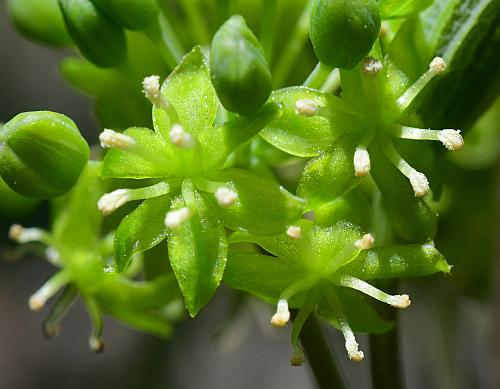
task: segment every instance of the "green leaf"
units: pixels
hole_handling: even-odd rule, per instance
[[[115,263],[119,272],[124,271],[128,266],[133,255],[150,249],[160,243],[167,236],[167,232],[164,221],[166,214],[170,207],[171,194],[166,195],[144,200],[136,209],[125,217],[121,222],[116,232],[114,245],[116,254],[115,259]]]
[[[351,137],[343,136],[338,138],[335,142],[332,150],[310,161],[305,168],[297,189],[297,195],[307,200],[307,209],[313,209],[342,195],[352,189],[359,183],[360,179],[356,177],[353,164],[354,154],[357,144]]]
[[[146,128],[133,127],[123,133],[133,138],[141,151],[137,154],[131,150],[124,150],[112,149],[108,150],[104,159],[104,163],[102,171],[102,176],[108,178],[132,178],[136,179],[164,177],[172,175],[176,168],[172,154],[172,148],[160,135]]]
[[[347,221],[359,226],[365,231],[369,230],[371,215],[370,205],[364,193],[361,190],[355,189],[344,195],[339,197],[334,200],[319,207],[314,210],[314,222],[321,227],[327,227],[332,226],[341,221]]]
[[[357,117],[351,114],[341,99],[333,95],[304,87],[292,87],[279,90],[272,93],[270,101],[282,104],[282,115],[267,125],[260,134],[265,140],[274,146],[290,154],[303,157],[316,156],[329,148],[337,136],[343,132],[349,132],[356,127]],[[298,115],[295,108],[296,102],[301,99],[308,99],[318,104],[328,117],[317,115],[310,117]]]
[[[164,82],[161,89],[162,94],[176,110],[180,120],[180,124],[184,126],[185,130],[192,135],[196,136],[205,129],[211,127],[214,122],[217,113],[218,103],[216,94],[210,78],[209,68],[200,46],[197,46],[185,56],[180,64]],[[165,138],[163,139],[169,139],[169,133],[172,125],[165,111],[154,107],[153,112],[153,121],[155,130]]]
[[[381,0],[380,5],[380,9],[381,15],[383,19],[398,18],[402,18],[419,12],[430,6],[434,0]],[[435,0],[440,1],[442,0]]]
[[[328,294],[328,288],[334,288],[342,305],[343,310],[349,324],[353,331],[357,332],[376,333],[383,333],[394,327],[394,323],[383,320],[378,314],[372,304],[364,294],[347,288],[329,286],[328,284],[324,290]],[[339,322],[336,317],[336,313],[330,306],[323,296],[319,301],[318,311],[328,322],[340,330]]]
[[[258,176],[248,171],[237,169],[226,169],[208,177],[212,180],[221,183],[237,193],[239,199],[233,204],[226,207],[219,207],[219,212],[226,226],[235,230],[243,229],[257,235],[273,235],[285,231],[288,225],[297,221],[303,213],[303,202],[288,192],[275,182]],[[211,195],[213,202],[216,198]]]
[[[223,276],[227,255],[227,245],[224,228],[213,205],[197,192],[190,181],[186,180],[183,184],[183,197],[178,197],[173,200],[171,209],[175,210],[187,206],[191,214],[189,219],[176,228],[170,230],[168,236],[168,245],[170,261],[185,300],[186,307],[192,317],[196,316],[200,309],[208,303],[218,286]]]
[[[303,268],[293,261],[285,257],[281,258],[255,253],[234,253],[230,252],[223,280],[225,284],[235,289],[243,290],[271,303],[276,303],[281,293],[289,286],[300,279],[304,277]]]
[[[76,185],[68,194],[55,200],[54,207],[58,211],[54,217],[54,222],[52,228],[53,237],[58,246],[57,249],[64,252],[60,252],[62,261],[68,260],[69,262],[73,253],[78,250],[91,251],[98,246],[97,245],[102,219],[101,213],[97,207],[97,202],[105,190],[104,184],[99,175],[101,167],[101,163],[95,162],[89,162]],[[65,257],[67,253],[71,257]]]
[[[385,246],[363,251],[355,260],[340,269],[339,272],[354,276],[364,280],[377,279],[426,276],[438,272],[449,273],[451,269],[442,254],[430,245],[417,245],[395,245]]]

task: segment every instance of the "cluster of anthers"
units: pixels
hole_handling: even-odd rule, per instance
[[[407,308],[411,302],[408,294],[396,295],[390,295],[360,279],[346,274],[336,274],[325,280],[316,275],[307,276],[288,286],[280,295],[277,304],[276,312],[271,319],[271,324],[276,327],[285,327],[292,317],[289,308],[289,300],[301,293],[307,294],[304,303],[293,321],[291,336],[291,342],[294,352],[291,361],[291,365],[298,366],[304,362],[304,354],[299,344],[299,335],[308,317],[317,308],[318,300],[318,289],[322,289],[322,295],[335,313],[338,324],[345,339],[345,347],[350,360],[361,361],[364,357],[364,353],[359,350],[359,345],[351,328],[340,301],[334,287],[346,287],[356,290],[377,300],[400,309]],[[369,233],[352,243],[361,250],[368,250],[374,247],[374,237]],[[289,229],[288,234],[292,239],[300,239],[300,227],[294,226]],[[325,282],[331,285],[324,291]],[[289,233],[292,228],[293,234]]]
[[[430,189],[428,180],[426,176],[412,167],[407,161],[403,159],[391,142],[385,135],[389,135],[404,139],[440,141],[449,151],[456,151],[463,148],[464,142],[459,130],[451,129],[435,130],[411,127],[394,123],[386,123],[383,118],[379,121],[384,124],[372,129],[377,133],[382,150],[391,163],[403,174],[407,177],[417,197],[424,197]],[[408,111],[415,99],[429,82],[437,75],[446,70],[446,64],[442,58],[436,57],[431,62],[427,71],[393,102],[400,117]],[[372,140],[374,136],[368,136],[363,138],[364,144],[359,144],[355,151],[353,162],[356,176],[361,177],[365,176],[370,172],[371,166],[370,156],[366,148]],[[296,101],[295,108],[297,114],[305,117],[322,116],[328,118],[332,117],[330,111],[312,99],[304,98]],[[368,84],[372,81],[376,85],[375,77],[383,70],[383,63],[373,58],[367,58],[362,64],[362,72]],[[374,100],[377,94],[375,93],[370,95],[372,105],[376,106],[378,102]],[[368,126],[372,125],[372,119],[368,118]],[[365,123],[363,130],[367,127]]]

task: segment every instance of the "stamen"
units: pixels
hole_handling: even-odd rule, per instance
[[[438,74],[442,72],[446,69],[446,65],[443,59],[439,57],[435,57],[432,61],[429,66],[429,70],[426,72],[412,85],[399,97],[396,103],[399,107],[401,111],[405,111],[411,104],[418,95],[431,80]]]
[[[192,135],[185,131],[183,126],[179,124],[174,124],[171,128],[169,135],[172,143],[177,147],[185,149],[189,149],[193,148],[196,144],[196,140]]]
[[[114,148],[122,150],[128,150],[134,147],[136,144],[135,140],[131,137],[114,131],[110,129],[105,129],[99,136],[100,141],[102,148]]]
[[[369,154],[365,147],[361,146],[358,146],[354,154],[354,163],[355,175],[358,177],[363,177],[367,175],[370,171],[371,167],[371,163]]]
[[[161,93],[160,84],[160,77],[156,75],[145,77],[142,83],[143,87],[143,91],[146,97],[155,107],[166,110],[170,106],[169,102],[165,99]]]
[[[291,343],[294,350],[294,353],[289,363],[293,366],[301,366],[304,362],[305,358],[304,353],[302,349],[299,344],[299,336],[306,321],[316,308],[318,300],[318,294],[317,289],[314,289],[309,292],[303,305],[300,309],[293,323],[291,334]]]
[[[411,302],[408,295],[390,295],[378,289],[364,281],[354,277],[345,275],[343,275],[334,280],[335,284],[357,290],[375,299],[390,305],[397,308],[405,308],[409,306]]]
[[[237,193],[229,188],[225,186],[222,186],[217,189],[214,195],[217,201],[220,206],[226,208],[234,204],[238,199],[239,198]]]
[[[380,61],[376,59],[371,57],[368,57],[363,61],[362,66],[362,72],[367,75],[371,76],[375,76],[376,75],[383,69],[383,65]]]
[[[102,213],[105,216],[110,214],[123,205],[129,201],[129,190],[125,189],[119,189],[104,195],[98,200],[98,208]]]
[[[291,239],[296,240],[300,239],[302,236],[302,230],[300,226],[289,226],[287,230],[287,234]]]
[[[394,147],[391,142],[386,142],[382,145],[384,154],[388,157],[392,164],[396,167],[408,178],[416,196],[421,197],[425,196],[430,189],[429,183],[426,177],[423,173],[417,171],[402,158]]]
[[[438,138],[448,150],[455,151],[461,150],[464,145],[464,141],[461,135],[459,130],[451,129],[445,129],[438,132]]]
[[[22,244],[32,242],[41,242],[46,244],[50,244],[50,238],[46,231],[36,228],[24,228],[18,224],[13,224],[10,228],[8,235],[10,239]]]
[[[275,327],[284,327],[288,322],[290,318],[290,314],[287,300],[283,299],[280,299],[277,304],[277,309],[276,313],[272,316],[271,320],[271,324]]]
[[[69,282],[69,276],[65,272],[59,271],[43,284],[42,287],[29,298],[29,308],[34,311],[40,311],[44,306],[47,301],[52,297],[63,287]]]
[[[319,106],[319,104],[312,100],[305,98],[297,100],[295,105],[296,113],[301,116],[312,117],[318,114]]]
[[[89,345],[90,349],[96,353],[100,353],[104,351],[104,343],[102,339],[103,328],[103,324],[102,315],[99,307],[95,299],[88,296],[84,298],[86,308],[90,318],[92,325],[92,331],[91,335],[89,339]]]
[[[354,243],[356,247],[360,248],[362,250],[367,250],[373,248],[374,244],[374,238],[372,234],[368,233]]]
[[[189,219],[190,215],[190,210],[186,207],[181,208],[176,210],[170,211],[166,214],[165,220],[165,224],[167,228],[170,228],[175,229],[180,227],[185,221]]]
[[[60,264],[60,255],[59,253],[54,247],[50,246],[48,247],[47,247],[45,251],[45,255],[48,261],[53,264],[56,265]]]
[[[43,324],[43,331],[46,337],[51,338],[57,336],[60,331],[60,327],[59,322],[64,316],[71,307],[75,301],[78,294],[78,289],[74,286],[70,285],[66,287],[63,293],[52,307],[49,314],[45,320]]]
[[[156,197],[169,193],[171,189],[168,182],[162,181],[160,183],[146,187],[134,189],[119,189],[103,195],[98,201],[98,208],[105,216],[110,214],[122,206],[129,201],[140,200]]]

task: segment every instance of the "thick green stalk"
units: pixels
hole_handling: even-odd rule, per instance
[[[307,362],[310,366],[316,380],[317,385],[319,389],[346,389],[342,379],[324,336],[319,322],[313,313],[305,323],[300,335],[300,340],[305,352],[307,358]]]

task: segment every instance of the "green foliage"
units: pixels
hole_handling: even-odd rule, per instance
[[[141,30],[156,22],[155,18],[157,17],[159,9],[155,1],[153,0],[91,0],[111,18],[123,27],[132,30]]]

